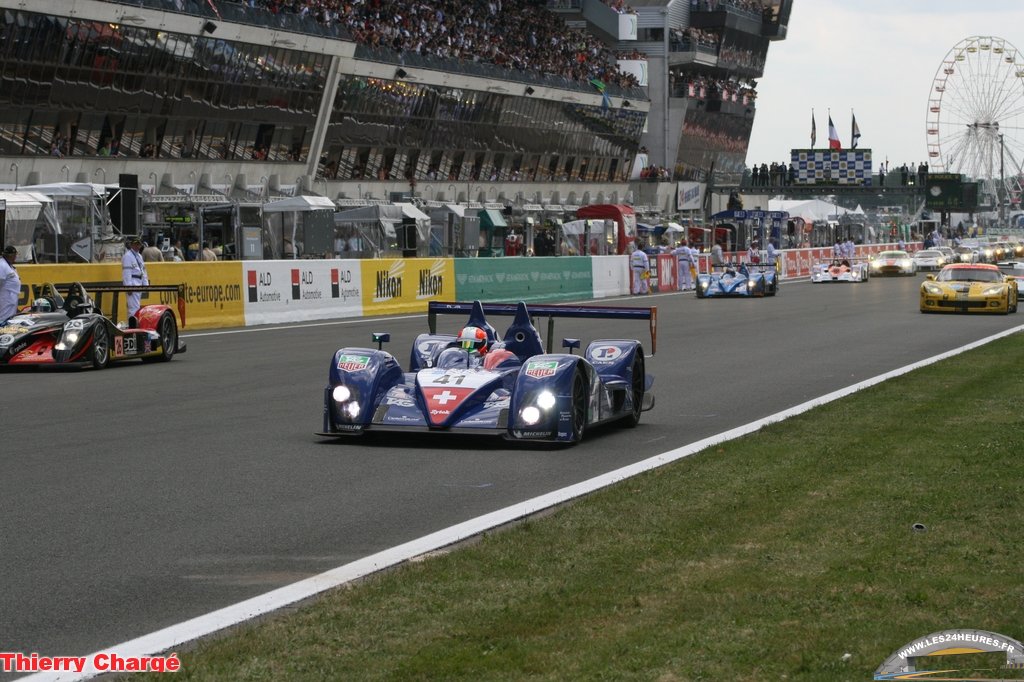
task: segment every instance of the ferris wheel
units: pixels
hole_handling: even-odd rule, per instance
[[[949,51],[936,73],[929,96],[926,127],[930,171],[960,173],[979,183],[979,204],[1020,209],[1024,164],[1024,57],[1009,41],[996,37],[974,36],[961,41]]]

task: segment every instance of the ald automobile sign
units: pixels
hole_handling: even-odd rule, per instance
[[[881,664],[874,674],[874,680],[927,679],[960,680],[1000,679],[999,670],[1013,670],[1018,673],[1024,666],[1024,646],[1018,641],[1001,634],[980,630],[956,629],[936,632],[917,639],[900,648]],[[970,654],[998,654],[1001,661],[1005,655],[1005,663],[994,669],[990,657],[985,663],[974,666],[969,664],[976,662],[978,657]]]

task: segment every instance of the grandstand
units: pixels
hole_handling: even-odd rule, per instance
[[[497,0],[468,3],[459,1],[221,0],[35,0],[1,0],[3,40],[0,44],[0,188],[70,181],[114,184],[123,176],[137,177],[142,197],[161,197],[161,204],[202,200],[257,203],[293,193],[319,193],[348,206],[405,199],[422,204],[477,204],[543,220],[568,218],[580,204],[626,202],[661,213],[674,213],[675,181],[731,183],[742,168],[755,108],[756,88],[770,41],[783,38],[792,0]]]

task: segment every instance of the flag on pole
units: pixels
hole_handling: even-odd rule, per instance
[[[813,110],[812,111],[812,116],[811,139],[811,148],[814,148],[816,141],[816,125]]]
[[[852,123],[851,142],[851,148],[855,149],[858,145],[859,139],[861,135],[855,116],[851,110]]]
[[[838,133],[833,123],[830,114],[829,117],[829,149],[841,149],[841,143],[839,139]]]

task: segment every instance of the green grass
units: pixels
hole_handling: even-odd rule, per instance
[[[411,563],[330,593],[306,607],[204,642],[182,655],[183,679],[217,680],[865,680],[895,649],[927,633],[958,627],[978,628],[1024,639],[1024,572],[1021,567],[1020,509],[1024,496],[1024,338],[1016,335],[883,384],[581,499],[551,515],[487,535],[478,543],[420,562]]]

